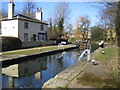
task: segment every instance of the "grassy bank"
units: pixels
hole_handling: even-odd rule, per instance
[[[27,49],[17,50],[13,51],[3,52],[2,56],[3,55],[21,55],[26,54],[24,55],[28,54],[41,53],[46,51],[57,50],[63,48],[67,48],[75,46],[76,45],[65,45],[61,47],[55,46],[50,46],[40,47]]]
[[[80,83],[77,85],[81,84],[85,86],[99,88],[118,88],[119,86],[119,82],[118,77],[119,79],[118,70],[118,66],[119,68],[118,61],[118,48],[113,46],[108,46],[107,48],[103,49],[95,56],[96,61],[100,63],[97,65],[93,65],[90,63],[85,67],[87,68],[83,71],[82,75],[78,76],[77,79],[77,83]],[[102,53],[103,50],[104,50],[105,54]]]
[[[102,54],[103,49],[101,52],[102,53],[99,53],[96,57],[97,60],[102,63],[110,70],[113,75],[117,77],[118,75],[118,48],[114,47],[109,47],[104,49],[105,54]]]

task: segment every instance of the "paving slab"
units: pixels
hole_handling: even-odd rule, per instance
[[[73,74],[77,72],[77,73],[80,73],[78,71],[82,70],[82,68],[85,65],[85,62],[79,62],[66,69],[60,73],[56,75],[55,78],[59,78],[59,79],[68,79],[68,80],[72,80],[74,77],[72,78],[72,76],[75,76]],[[76,75],[76,74],[75,74]]]
[[[61,79],[53,78],[49,80],[45,83],[44,82],[43,88],[59,88],[62,87],[60,88],[65,87],[69,84],[69,81],[64,79]]]
[[[82,87],[87,88],[91,88],[89,87],[93,88],[91,86],[81,85],[83,84],[74,85],[76,81],[75,79],[80,75],[82,75],[80,74],[84,71],[82,70],[85,70],[87,65],[89,66],[89,64],[93,64],[91,62],[87,62],[83,61],[85,62],[80,61],[70,67],[66,69],[58,74],[56,76],[45,83],[44,84],[42,88],[52,88],[63,87],[67,85],[67,88],[82,88],[80,87],[84,88]],[[91,55],[92,55],[92,59],[94,59],[94,58],[97,54],[97,53],[101,51],[101,48],[97,49],[99,50],[94,51]],[[64,79],[65,80],[66,81],[64,86],[63,84]],[[88,66],[87,68],[89,68]],[[61,82],[63,83],[60,83]],[[74,87],[75,86],[77,87]]]

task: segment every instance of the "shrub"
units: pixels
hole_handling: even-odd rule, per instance
[[[15,37],[10,37],[2,36],[2,51],[6,51],[18,49],[22,47],[22,43],[20,39]]]

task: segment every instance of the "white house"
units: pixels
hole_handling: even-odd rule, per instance
[[[19,38],[20,40],[24,42],[25,41],[37,41],[46,40],[46,33],[48,28],[48,24],[44,21],[42,19],[42,9],[37,9],[36,12],[36,18],[32,18],[27,16],[25,16],[21,14],[14,15],[14,10],[15,4],[11,1],[8,5],[8,18],[2,19],[1,24],[1,30],[2,36],[10,36]]]

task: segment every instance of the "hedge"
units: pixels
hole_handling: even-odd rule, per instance
[[[22,43],[20,39],[15,37],[10,37],[2,36],[2,51],[6,51],[18,49],[22,48]]]

